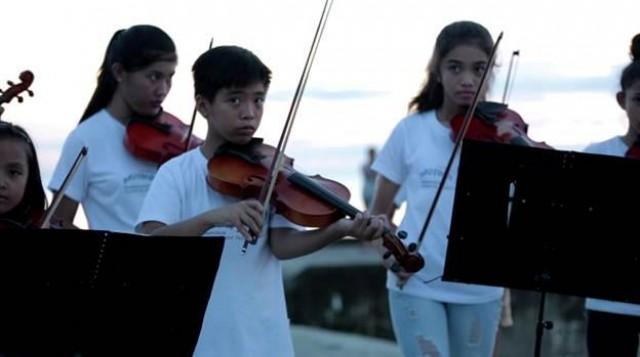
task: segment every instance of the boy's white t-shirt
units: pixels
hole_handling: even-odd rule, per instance
[[[48,186],[52,191],[58,191],[83,146],[88,148],[87,155],[66,190],[65,195],[73,200],[82,204],[90,229],[129,233],[133,233],[136,219],[147,191],[157,171],[157,164],[138,159],[131,155],[124,146],[126,131],[125,126],[103,109],[79,124],[70,134],[65,141],[61,156],[54,171]]]
[[[640,304],[633,304],[614,301],[590,298],[586,298],[586,309],[611,313],[638,316],[640,316]],[[604,141],[588,145],[584,150],[584,152],[589,153],[624,157],[629,148],[621,136],[617,136]]]
[[[420,232],[454,146],[451,136],[451,130],[438,121],[434,111],[412,114],[400,121],[378,155],[373,165],[375,171],[402,187],[402,195],[407,204],[405,215],[398,229],[403,230],[409,235],[404,242],[407,245],[418,240],[417,236]],[[461,283],[445,282],[439,279],[443,273],[458,170],[459,153],[453,164],[429,226],[419,251],[425,259],[426,266],[404,285],[402,292],[443,302],[460,303],[482,303],[499,299],[503,292],[503,288]],[[388,272],[387,289],[399,290],[395,274]]]
[[[222,236],[226,238],[220,263],[206,311],[194,356],[294,356],[285,301],[280,261],[271,253],[266,237],[262,234],[255,245],[250,245],[245,255],[240,254],[244,240],[234,228],[214,227],[204,235]],[[157,173],[142,207],[138,221],[138,229],[144,222],[157,221],[168,225],[183,221],[215,208],[223,207],[239,201],[235,198],[223,195],[212,189],[207,182],[207,161],[201,150],[197,148],[175,158],[164,164]],[[280,216],[274,214],[270,227],[297,227]]]

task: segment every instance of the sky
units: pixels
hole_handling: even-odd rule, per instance
[[[626,117],[615,101],[621,69],[628,63],[630,39],[640,31],[639,13],[640,1],[618,0],[587,2],[537,0],[525,2],[500,0],[477,1],[371,0],[335,0],[309,77],[292,132],[287,154],[295,159],[294,167],[307,174],[317,174],[343,182],[352,190],[352,204],[362,208],[360,166],[364,163],[367,146],[381,147],[395,124],[407,113],[407,103],[418,91],[425,78],[425,70],[438,32],[452,21],[471,20],[483,24],[495,38],[503,31],[504,36],[499,48],[496,73],[489,99],[500,102],[511,53],[519,49],[520,55],[508,105],[529,123],[529,137],[563,150],[579,150],[589,143],[603,140],[626,131]],[[4,32],[0,46],[0,89],[6,89],[6,80],[16,80],[21,71],[28,69],[34,73],[34,97],[6,105],[3,119],[22,125],[28,130],[36,144],[45,183],[49,180],[66,136],[76,125],[95,87],[96,75],[109,39],[116,30],[143,23],[159,26],[173,38],[177,46],[179,62],[171,91],[164,104],[164,109],[188,123],[193,109],[193,93],[190,67],[199,54],[206,50],[212,36],[215,45],[236,45],[251,49],[273,70],[273,80],[267,100],[262,124],[257,134],[275,145],[285,119],[324,4],[324,0],[257,0],[163,1],[111,0],[102,2],[59,0],[22,0],[3,3],[1,14]],[[195,133],[202,138],[206,132],[206,122],[200,117],[196,122]]]

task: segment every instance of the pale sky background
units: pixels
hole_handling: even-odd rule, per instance
[[[594,141],[598,141],[626,132],[626,116],[614,101],[621,69],[629,62],[629,44],[633,35],[640,32],[640,2],[636,0],[615,0],[592,2],[545,0],[522,2],[512,0],[458,1],[395,0],[391,1],[335,0],[297,116],[287,154],[295,158],[296,169],[308,174],[318,174],[343,182],[352,190],[352,204],[362,208],[360,170],[368,145],[381,146],[394,126],[406,113],[407,104],[424,80],[425,68],[431,54],[436,36],[445,25],[457,20],[472,20],[483,24],[496,39],[501,30],[505,33],[499,51],[497,74],[489,100],[500,101],[511,52],[520,49],[519,64],[509,104],[530,125],[529,135],[533,140],[544,141],[558,149],[577,150]],[[57,161],[65,138],[76,125],[95,87],[96,74],[110,37],[117,29],[143,23],[159,26],[173,38],[178,50],[179,62],[171,91],[163,107],[188,124],[193,107],[191,65],[214,36],[214,45],[240,45],[256,53],[273,71],[273,79],[259,135],[275,145],[288,111],[324,2],[320,0],[135,1],[22,0],[5,2],[0,13],[4,30],[0,50],[0,88],[6,89],[6,80],[16,80],[21,70],[30,69],[36,75],[32,88],[36,95],[21,104],[6,104],[3,119],[24,126],[36,142],[45,185]],[[206,123],[199,117],[194,131],[201,137],[205,135]]]

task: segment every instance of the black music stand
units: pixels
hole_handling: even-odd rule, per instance
[[[224,239],[195,237],[148,237],[100,231],[62,230],[3,230],[0,243],[0,356],[51,355],[73,356],[132,355],[191,355],[195,347],[220,260]]]
[[[552,327],[551,323],[543,320],[545,293],[550,292],[635,303],[640,303],[640,285],[636,282],[640,271],[640,241],[638,237],[638,210],[626,208],[640,202],[640,161],[608,156],[481,142],[465,140],[462,150],[443,280],[541,291],[541,297],[536,334],[536,347],[535,356],[539,356],[543,329]]]

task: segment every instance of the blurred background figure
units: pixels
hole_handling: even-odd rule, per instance
[[[372,146],[367,149],[367,160],[362,167],[362,173],[364,181],[363,186],[363,199],[367,210],[369,209],[371,200],[372,198],[375,184],[376,172],[371,169],[371,166],[376,157],[376,148]]]

